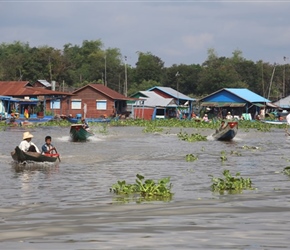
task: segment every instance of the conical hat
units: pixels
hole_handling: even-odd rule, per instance
[[[33,136],[30,132],[24,132],[23,135],[23,140],[30,138],[34,137]]]

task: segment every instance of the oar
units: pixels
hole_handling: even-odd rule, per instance
[[[58,153],[56,149],[55,147],[54,149],[56,153],[57,155]],[[61,160],[58,154],[59,163],[60,161],[61,163]]]

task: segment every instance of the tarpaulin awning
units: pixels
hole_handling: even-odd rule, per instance
[[[243,107],[247,104],[245,103],[241,103],[225,102],[203,102],[202,104],[201,102],[201,106],[206,107]]]

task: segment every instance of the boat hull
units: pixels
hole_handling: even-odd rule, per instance
[[[229,141],[233,139],[236,135],[238,130],[238,122],[228,122],[226,127],[225,128],[221,130],[216,132],[216,133],[212,135],[214,139],[222,141]]]
[[[15,161],[20,162],[28,161],[41,162],[55,162],[59,158],[59,154],[50,154],[48,155],[35,152],[25,152],[23,151],[17,146],[13,152],[11,152],[12,159]]]
[[[74,142],[87,141],[88,138],[93,135],[93,134],[89,132],[85,129],[83,127],[81,124],[72,124],[70,130],[70,136],[72,141]]]
[[[89,122],[97,122],[95,123],[110,122],[111,120],[111,118],[86,118],[86,121]],[[76,118],[72,118],[68,117],[66,118],[70,123],[74,123],[75,124],[81,121],[81,119]]]

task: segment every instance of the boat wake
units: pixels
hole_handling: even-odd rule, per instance
[[[13,161],[11,163],[12,167],[16,170],[50,170],[51,168],[58,167],[59,163],[57,162],[43,162],[25,161],[21,162]]]

